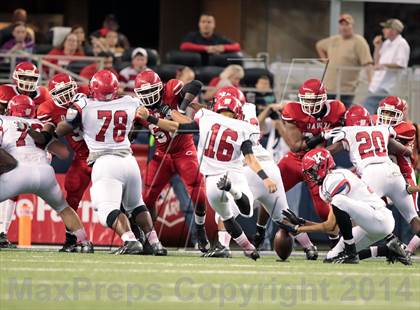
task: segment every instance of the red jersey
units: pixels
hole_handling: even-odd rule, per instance
[[[50,99],[40,104],[37,110],[37,117],[42,123],[47,124],[51,124],[56,127],[58,123],[64,120],[66,115],[67,109],[66,107],[61,107],[55,104],[53,99]],[[66,136],[67,141],[75,153],[75,158],[78,159],[86,160],[89,154],[89,151],[84,140],[83,141],[82,133],[78,127],[72,133]],[[78,93],[88,94],[89,88],[86,84],[78,87]]]
[[[325,104],[326,109],[326,113],[321,117],[317,118],[311,115],[306,114],[302,111],[301,104],[297,102],[291,102],[286,105],[282,113],[282,119],[288,122],[290,122],[297,126],[305,138],[315,136],[328,129],[340,126],[342,126],[341,121],[344,116],[346,109],[344,105],[341,101],[337,100],[327,100]]]
[[[22,94],[27,95],[33,100],[36,106],[38,106],[43,102],[48,100],[52,98],[51,97],[49,93],[47,88],[43,86],[38,86],[36,90],[36,91],[29,93],[20,93],[16,85],[12,84],[2,84],[4,85],[0,85],[0,104],[7,106],[8,103],[14,96]]]
[[[396,140],[405,146],[412,150],[413,154],[411,157],[407,156],[397,155],[396,158],[396,162],[399,167],[401,172],[405,178],[410,177],[414,171],[414,167],[416,160],[417,150],[415,150],[416,129],[412,123],[407,121],[401,123],[393,127],[393,128],[397,134]]]
[[[143,126],[149,129],[155,138],[155,141],[157,149],[164,152],[166,151],[168,146],[172,147],[171,148],[168,153],[175,153],[184,150],[188,144],[188,146],[194,143],[193,140],[192,134],[187,134],[177,135],[166,131],[153,124],[151,124],[144,120],[139,119],[138,122]],[[178,110],[177,109],[182,100],[180,93],[183,87],[183,82],[179,80],[175,79],[171,79],[164,85],[162,97],[161,104],[168,105],[172,109]],[[166,117],[163,115],[158,111],[149,109],[150,114],[156,117],[161,118]]]

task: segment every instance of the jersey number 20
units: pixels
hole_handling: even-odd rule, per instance
[[[363,142],[359,146],[359,153],[362,159],[370,157],[377,156],[382,157],[387,155],[387,149],[386,151],[385,141],[382,132],[378,131],[374,131],[370,133],[363,131],[356,134],[356,142]]]
[[[238,138],[238,133],[230,129],[224,129],[222,133],[218,143],[217,150],[215,150],[215,145],[216,141],[221,125],[219,124],[214,124],[211,128],[211,134],[209,143],[203,154],[207,157],[214,158],[220,161],[226,162],[231,160],[234,150],[234,146],[226,140],[230,138],[231,141],[236,141]]]
[[[98,110],[97,113],[98,120],[104,120],[103,124],[100,130],[96,136],[96,141],[103,142],[105,141],[105,136],[106,132],[109,127],[112,120],[113,120],[113,138],[115,142],[120,142],[124,141],[125,137],[127,121],[127,113],[122,110],[116,110],[113,116],[111,110]]]

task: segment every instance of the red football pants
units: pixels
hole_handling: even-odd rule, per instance
[[[284,186],[285,192],[286,192],[292,188],[297,184],[303,180],[302,163],[302,157],[295,154],[295,153],[290,152],[282,158],[278,164],[281,174]],[[330,208],[330,205],[325,202],[320,198],[319,193],[319,187],[316,183],[312,182],[305,182],[308,186],[313,204],[317,214],[323,221],[327,220]]]
[[[67,193],[66,200],[70,207],[77,211],[78,207],[83,195],[89,184],[91,180],[91,173],[92,169],[87,164],[86,160],[74,158],[70,167],[66,174],[64,187]]]
[[[176,153],[166,154],[166,157],[161,151],[156,151],[145,172],[145,178],[144,201],[149,208],[154,207],[157,199],[162,190],[169,181],[173,175],[178,174],[186,186],[194,205],[199,205],[203,206],[205,203],[205,190],[202,180],[202,176],[199,170],[199,164],[195,147],[192,143],[191,147],[185,148],[183,150]]]

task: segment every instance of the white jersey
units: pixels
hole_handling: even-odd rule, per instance
[[[246,103],[242,106],[243,114],[243,120],[257,127],[260,132],[260,128],[258,119],[256,113],[256,108],[254,104],[250,103]],[[257,144],[253,146],[253,152],[256,157],[260,160],[272,160],[272,157],[268,150],[267,150],[259,143],[257,143]]]
[[[82,98],[74,103],[73,107],[77,109],[77,113],[72,107],[68,110],[66,118],[71,122],[79,113],[81,128],[83,132],[83,137],[90,151],[90,155],[108,153],[118,151],[131,151],[128,135],[133,126],[133,122],[135,117],[136,111],[140,104],[139,100],[130,96],[125,96],[111,101],[100,101],[89,98]]]
[[[198,124],[200,134],[198,148],[199,159],[203,158],[200,167],[200,172],[205,176],[222,174],[231,171],[242,172],[242,156],[241,147],[244,141],[249,140],[255,145],[257,144],[260,134],[258,127],[243,121],[224,116],[206,109],[201,109],[195,115],[194,119]]]
[[[340,194],[357,201],[364,202],[374,207],[381,206],[385,206],[384,201],[376,194],[359,178],[355,174],[350,171],[346,169],[335,169],[326,176],[321,187],[319,188],[320,196],[325,202],[330,202],[335,195]]]
[[[391,127],[383,125],[377,126],[353,126],[343,127],[338,135],[333,139],[333,143],[340,141],[342,141],[345,149],[349,151],[350,160],[356,168],[359,175],[361,175],[363,170],[367,165],[381,163],[390,162],[391,160],[388,155],[388,145],[390,137],[395,137],[396,133]]]
[[[14,157],[18,162],[32,163],[49,163],[46,152],[44,149],[37,147],[34,141],[30,136],[27,131],[17,131],[16,121],[23,121],[29,124],[32,129],[40,131],[43,127],[42,123],[36,119],[31,119],[9,116],[0,116],[0,144],[2,148]]]

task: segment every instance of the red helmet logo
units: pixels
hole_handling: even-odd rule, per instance
[[[327,99],[327,94],[324,86],[319,79],[309,79],[303,83],[299,89],[299,93],[298,96],[301,106],[303,112],[309,115],[313,115],[319,113],[322,109]]]
[[[148,69],[138,74],[135,80],[135,86],[134,91],[137,96],[140,100],[145,106],[153,106],[161,100],[161,92],[163,88],[163,84],[158,74],[152,70]]]
[[[54,76],[49,82],[48,87],[50,93],[53,98],[56,105],[62,107],[67,107],[71,102],[73,98],[77,92],[77,84],[70,75],[63,73],[59,73]]]
[[[329,151],[324,148],[318,148],[310,151],[305,154],[302,160],[303,172],[305,182],[315,182],[318,184],[322,183],[322,182],[330,170],[335,167],[335,163],[332,156]]]
[[[31,98],[25,95],[16,95],[9,101],[8,106],[8,115],[12,116],[28,118],[34,118],[36,114],[36,108],[35,104]]]
[[[394,96],[389,96],[380,101],[377,112],[378,118],[376,123],[381,124],[392,126],[398,125],[400,123],[404,120],[404,114],[407,109],[407,105],[406,101],[398,97]]]
[[[219,99],[224,96],[232,96],[239,100],[242,105],[244,105],[246,102],[245,96],[242,91],[238,88],[233,86],[227,86],[223,87],[218,90],[217,91],[214,96],[214,100],[215,102]]]
[[[344,117],[345,119],[345,126],[369,126],[372,124],[371,117],[367,109],[362,106],[358,105],[354,105],[349,108],[346,112]]]
[[[226,96],[219,98],[216,102],[213,107],[213,111],[217,113],[219,113],[224,111],[228,111],[233,113],[235,119],[239,119],[242,120],[243,116],[241,103],[240,103],[238,99],[233,96]]]
[[[12,75],[13,80],[19,90],[25,92],[31,92],[35,91],[40,77],[39,71],[33,63],[25,61],[27,62],[22,62],[16,65],[15,69]]]
[[[112,100],[116,98],[118,94],[119,83],[117,78],[114,73],[109,70],[101,70],[94,74],[95,75],[91,78],[89,86],[93,96],[96,100],[107,101]]]

